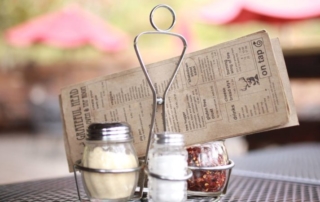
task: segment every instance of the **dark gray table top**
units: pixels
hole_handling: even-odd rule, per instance
[[[267,201],[265,202],[274,201],[320,201],[320,144],[311,143],[307,144],[292,145],[251,152],[247,155],[242,157],[234,158],[236,165],[232,172],[227,194],[223,197],[221,201]],[[34,201],[58,202],[67,201],[78,201],[75,180],[71,177],[63,178],[35,181],[5,185],[0,185],[0,201],[21,201],[25,202]],[[82,189],[82,197],[86,197]],[[204,202],[210,200],[200,200]]]

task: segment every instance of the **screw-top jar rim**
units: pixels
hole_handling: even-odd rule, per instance
[[[155,134],[155,140],[157,144],[170,145],[184,145],[184,135],[179,133],[165,132],[161,133],[159,133]]]
[[[87,130],[87,140],[92,141],[100,141],[119,142],[127,142],[132,140],[133,138],[130,132],[130,125],[124,122],[108,122],[106,123],[94,123],[90,124]]]

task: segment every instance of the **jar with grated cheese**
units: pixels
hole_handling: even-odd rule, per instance
[[[138,159],[132,143],[133,139],[130,133],[129,125],[125,123],[93,123],[88,128],[88,134],[82,160],[82,165],[85,167],[97,169],[115,169],[113,170],[138,168]],[[91,201],[121,202],[129,200],[132,196],[136,187],[138,176],[138,172],[118,173],[97,173],[85,171],[82,171],[82,179],[86,193]]]

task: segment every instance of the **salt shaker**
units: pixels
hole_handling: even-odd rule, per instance
[[[186,176],[188,168],[187,163],[187,152],[184,147],[184,137],[182,134],[170,133],[166,132],[164,133],[160,133],[155,135],[155,139],[151,149],[150,150],[148,156],[148,171],[163,176],[177,178],[182,178]],[[157,202],[185,202],[187,198],[187,184],[186,180],[178,181],[163,180],[152,177],[149,176],[148,187],[148,201]]]
[[[124,123],[120,123],[94,123],[89,126],[82,161],[82,166],[97,169],[113,169],[115,170],[124,169],[138,168],[138,159],[132,143],[133,139],[130,133],[130,128],[128,124]],[[138,176],[138,172],[118,173],[98,173],[82,171],[82,179],[86,193],[91,201],[102,201],[115,202],[126,201],[132,197],[137,183]]]

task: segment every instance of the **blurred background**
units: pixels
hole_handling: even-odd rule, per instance
[[[295,102],[301,126],[230,139],[227,143],[230,155],[242,155],[249,151],[267,147],[272,147],[295,143],[320,141],[320,4],[311,0],[237,0],[157,1],[125,0],[120,2],[108,0],[43,0],[39,1],[29,0],[0,0],[0,161],[0,184],[12,183],[16,182],[69,175],[65,155],[58,97],[61,88],[75,83],[139,66],[133,47],[133,38],[142,31],[152,30],[149,20],[149,13],[154,6],[161,3],[168,4],[175,10],[177,18],[173,31],[184,35],[189,43],[188,52],[199,50],[263,29],[267,30],[272,37],[279,37],[283,48]],[[150,36],[143,39],[139,44],[145,62],[150,63],[176,56],[181,53],[181,44],[171,38]],[[171,15],[160,8],[155,17],[158,26],[165,29],[171,22]]]

